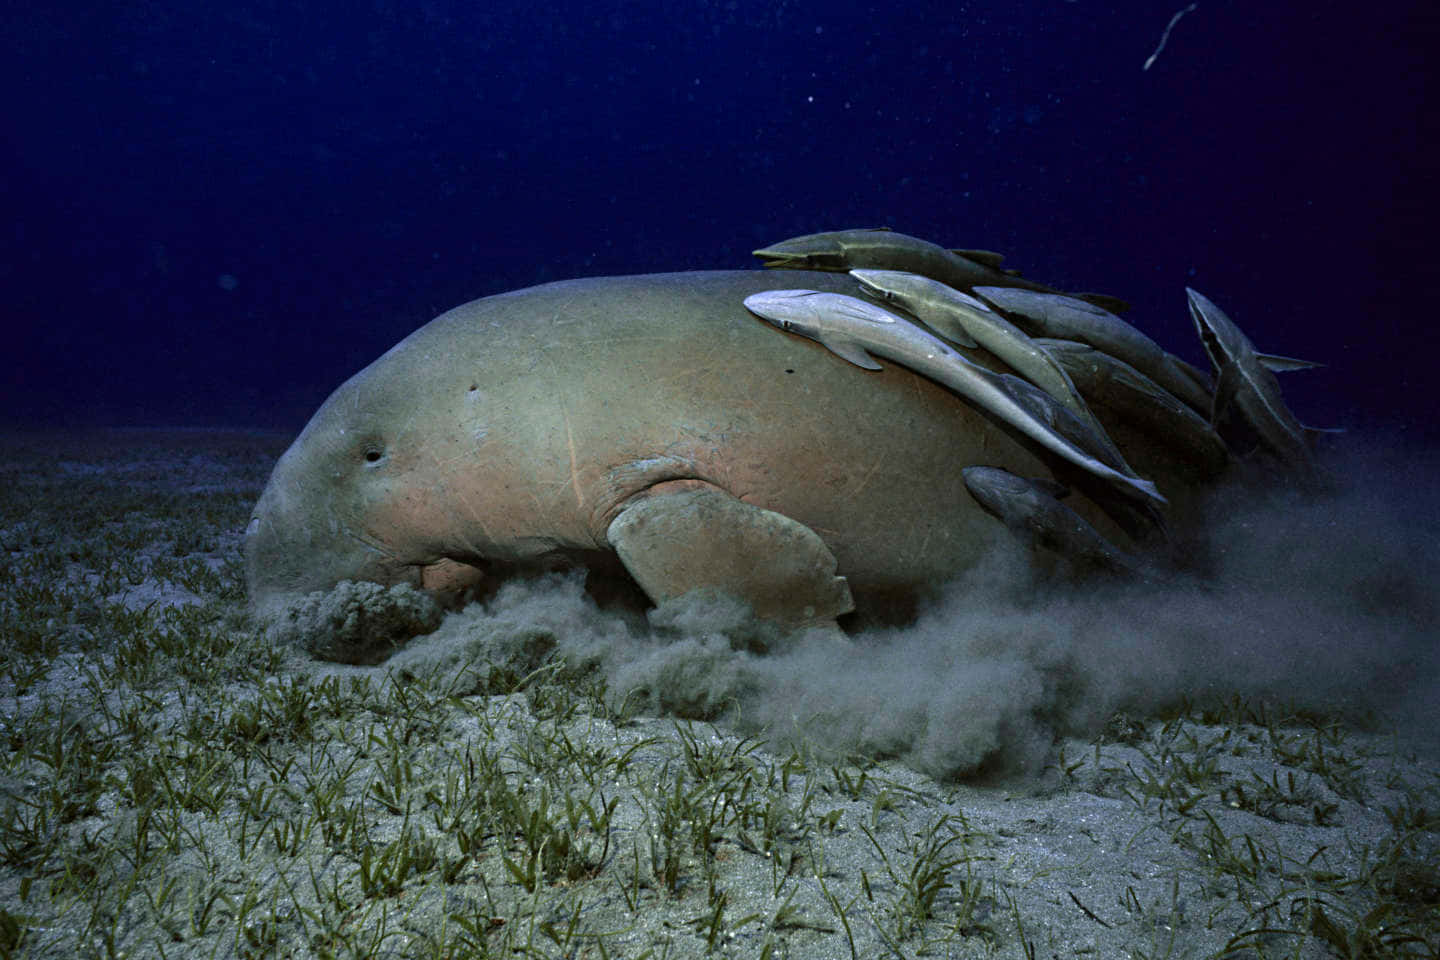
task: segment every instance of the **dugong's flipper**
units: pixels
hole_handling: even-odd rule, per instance
[[[793,628],[833,625],[836,617],[855,609],[845,577],[836,576],[837,560],[815,531],[786,516],[744,502],[709,484],[645,494],[631,501],[609,526],[608,538],[629,573],[656,604],[703,587],[720,589],[748,602],[757,617]]]

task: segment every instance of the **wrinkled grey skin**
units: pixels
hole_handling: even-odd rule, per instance
[[[957,574],[985,554],[1005,532],[967,495],[960,468],[985,463],[1028,477],[1049,473],[1032,449],[955,394],[905,369],[862,371],[809,340],[784,335],[744,310],[747,295],[784,286],[858,293],[849,276],[770,270],[685,273],[566,281],[472,301],[420,328],[334,391],[278,462],[249,522],[245,546],[251,603],[261,611],[347,579],[419,585],[451,601],[497,564],[619,567],[615,537],[652,556],[654,577],[672,547],[705,567],[704,545],[662,539],[670,517],[654,505],[691,500],[722,520],[726,503],[755,521],[762,543],[796,544],[797,567],[814,566],[804,550],[830,555],[861,609]],[[1175,512],[1183,513],[1194,491],[1153,440],[1111,430],[1128,457],[1136,442]],[[1094,504],[1077,494],[1070,506],[1117,543],[1125,539]],[[739,570],[756,557],[713,557]],[[987,353],[966,354],[1003,372]],[[625,513],[647,523],[615,523]]]

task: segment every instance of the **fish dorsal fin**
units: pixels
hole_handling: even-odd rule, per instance
[[[827,334],[818,341],[833,353],[851,363],[864,369],[877,371],[884,369],[868,353],[862,345],[852,339],[836,334]]]
[[[1257,360],[1265,367],[1273,372],[1287,372],[1325,367],[1323,363],[1309,361],[1276,355],[1259,353],[1255,354]]]
[[[999,269],[1004,259],[1004,255],[996,252],[984,250],[952,248],[949,252],[953,253],[972,261],[993,269]]]
[[[1027,479],[1031,484],[1057,500],[1065,499],[1071,491],[1069,487],[1060,481],[1046,477],[1035,477]]]
[[[1085,292],[1081,293],[1068,294],[1072,297],[1098,307],[1113,314],[1120,315],[1126,313],[1130,308],[1129,302],[1115,296]]]

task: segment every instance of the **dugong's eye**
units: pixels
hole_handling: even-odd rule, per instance
[[[378,464],[385,459],[385,451],[383,447],[377,444],[369,444],[364,448],[363,457],[366,463],[372,465]]]

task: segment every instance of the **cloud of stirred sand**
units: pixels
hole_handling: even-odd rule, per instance
[[[523,668],[524,651],[555,649],[572,665],[602,670],[612,700],[684,716],[722,718],[732,727],[780,742],[801,738],[824,750],[895,758],[938,777],[1038,771],[1057,734],[1092,734],[1118,711],[1140,713],[1179,701],[1218,702],[1237,696],[1352,720],[1374,715],[1420,747],[1440,740],[1440,492],[1433,480],[1435,463],[1352,449],[1337,469],[1342,491],[1318,498],[1276,493],[1243,501],[1223,497],[1211,523],[1218,573],[1203,583],[1054,585],[1034,582],[1018,548],[945,585],[912,626],[861,632],[850,647],[814,637],[758,655],[744,642],[743,611],[721,597],[695,598],[651,612],[648,621],[599,609],[585,596],[580,577],[556,575],[508,585],[486,606],[471,606],[391,658],[391,665],[426,670],[510,659]]]

